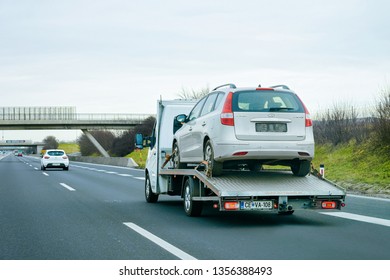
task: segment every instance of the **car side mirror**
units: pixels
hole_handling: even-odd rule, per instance
[[[143,149],[144,147],[144,138],[142,134],[139,133],[135,135],[135,147],[138,149]]]
[[[183,123],[185,123],[187,119],[187,115],[183,114],[181,114],[179,115],[174,118],[173,129],[173,133],[174,133],[182,127]]]
[[[141,135],[140,133],[135,135],[135,148],[138,149],[142,149],[145,147],[154,147],[155,141],[155,137],[151,136],[144,137],[142,133]]]

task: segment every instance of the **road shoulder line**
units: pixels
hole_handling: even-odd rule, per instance
[[[390,220],[372,217],[360,215],[344,212],[320,212],[321,214],[328,215],[336,217],[348,219],[353,220],[381,225],[390,227]]]

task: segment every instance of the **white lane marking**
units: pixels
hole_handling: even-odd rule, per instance
[[[64,183],[61,183],[59,184],[70,191],[75,191],[75,189],[71,187]]]
[[[390,220],[372,217],[360,215],[344,212],[320,212],[321,214],[333,216],[341,218],[349,219],[358,221],[376,224],[390,227]]]
[[[133,223],[127,222],[129,223],[122,223],[125,225],[138,233],[156,244],[172,254],[183,260],[197,260],[197,259],[181,250],[160,238],[144,229]]]
[[[36,167],[34,169],[36,170],[40,170]]]
[[[110,174],[118,174],[118,172],[110,171],[105,171],[105,173]]]
[[[145,177],[133,177],[136,179],[141,180],[145,180]]]
[[[359,195],[347,194],[347,197],[352,197],[364,199],[379,200],[379,201],[390,202],[390,199],[386,198],[376,197],[372,197]]]
[[[43,175],[48,176],[50,175],[45,172],[42,172]]]
[[[133,177],[133,175],[127,174],[117,174],[118,176],[129,177]]]

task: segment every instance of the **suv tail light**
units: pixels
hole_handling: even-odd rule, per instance
[[[298,97],[301,102],[302,106],[304,107],[305,115],[305,126],[307,127],[311,127],[313,124],[310,114],[307,108],[300,98]]]
[[[221,120],[221,124],[224,125],[230,126],[234,126],[234,116],[232,108],[233,94],[233,92],[229,92],[229,93],[225,101],[222,112],[220,116]]]
[[[307,127],[311,127],[313,124],[311,117],[306,107],[305,106],[304,104],[305,112],[305,126]]]

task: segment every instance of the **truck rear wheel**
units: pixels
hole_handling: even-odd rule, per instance
[[[194,201],[193,198],[196,191],[196,186],[194,185],[197,185],[193,179],[190,178],[185,181],[184,186],[183,201],[184,199],[184,207],[185,213],[189,216],[195,217],[196,216],[200,216],[203,208],[203,202],[201,201]]]
[[[153,203],[157,202],[158,198],[159,195],[154,193],[153,192],[151,188],[150,177],[149,179],[149,174],[146,174],[145,181],[145,198],[148,203]]]

